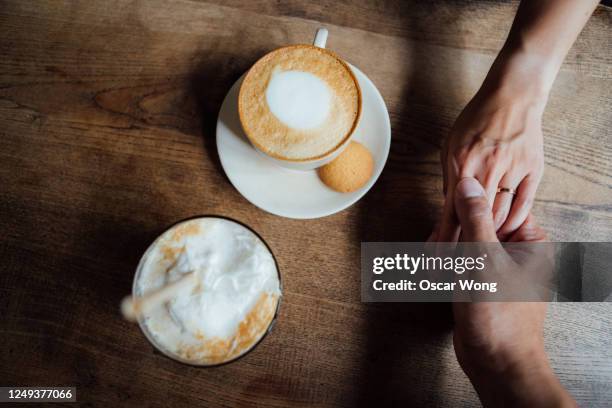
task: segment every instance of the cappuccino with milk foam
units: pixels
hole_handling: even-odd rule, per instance
[[[240,118],[244,131],[251,142],[262,152],[276,159],[291,161],[301,161],[314,160],[331,154],[348,140],[357,125],[361,110],[361,93],[357,81],[349,67],[333,53],[325,49],[308,45],[294,45],[275,50],[261,58],[248,72],[241,86],[238,104]]]

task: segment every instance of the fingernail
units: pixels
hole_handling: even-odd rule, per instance
[[[456,188],[456,192],[459,197],[465,198],[480,197],[485,195],[485,191],[479,182],[475,178],[467,177],[460,180]]]

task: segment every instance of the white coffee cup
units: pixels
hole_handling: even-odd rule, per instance
[[[282,167],[297,170],[306,171],[318,168],[334,160],[349,144],[354,134],[355,129],[360,119],[362,99],[359,99],[359,113],[356,120],[355,125],[349,135],[333,150],[322,157],[320,157],[310,160],[294,160],[275,157],[268,154],[257,146],[256,144],[252,143],[253,147],[260,153],[269,160]],[[328,34],[328,30],[324,28],[321,28],[317,30],[313,43],[313,46],[325,49]],[[359,85],[355,79],[356,87],[359,88]],[[339,59],[335,54],[334,56]]]

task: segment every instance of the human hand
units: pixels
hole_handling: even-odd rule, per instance
[[[574,402],[558,381],[549,365],[544,348],[543,327],[546,311],[546,303],[530,302],[482,302],[462,303],[452,303],[455,322],[454,345],[458,361],[472,382],[485,406],[575,406]],[[464,178],[457,184],[454,197],[457,214],[462,230],[462,239],[468,242],[498,242],[491,210],[483,187],[473,178]],[[526,220],[508,239],[514,242],[540,242],[546,240],[546,235],[529,214]]]
[[[496,61],[480,90],[465,108],[456,121],[442,149],[441,158],[444,180],[445,203],[439,232],[440,242],[456,242],[460,231],[457,223],[454,205],[454,189],[460,178],[474,177],[484,186],[489,203],[493,210],[495,228],[502,239],[517,230],[525,221],[530,212],[543,171],[543,137],[541,127],[541,120],[548,93],[542,73],[532,59],[515,54],[509,55],[502,52]],[[497,188],[508,188],[515,191],[516,195],[506,192],[497,192]]]

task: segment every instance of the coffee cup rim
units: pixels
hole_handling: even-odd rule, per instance
[[[258,59],[247,72],[240,86],[238,97],[238,110],[241,126],[247,138],[252,145],[266,155],[278,160],[295,163],[305,163],[314,162],[325,159],[332,155],[349,142],[355,131],[361,119],[363,101],[361,88],[358,80],[350,66],[339,56],[333,51],[310,44],[294,44],[283,46],[270,51]],[[244,84],[252,72],[252,68],[265,58],[271,54],[283,50],[291,49],[293,48],[313,48],[321,52],[326,53],[336,59],[348,72],[353,81],[356,86],[358,103],[357,108],[357,114],[352,124],[351,128],[346,134],[343,139],[330,150],[320,155],[305,158],[291,159],[271,152],[252,138],[243,124],[244,120],[243,110],[240,102]]]
[[[244,227],[256,235],[266,247],[272,256],[274,261],[278,277],[280,294],[278,297],[274,315],[267,328],[259,340],[252,345],[252,347],[245,352],[229,360],[213,364],[203,364],[183,359],[161,346],[154,338],[147,328],[142,318],[138,318],[138,325],[140,329],[154,349],[161,353],[165,357],[179,363],[198,368],[210,368],[217,367],[232,363],[251,353],[268,335],[272,330],[277,320],[283,295],[283,288],[280,269],[275,255],[271,248],[263,237],[251,227],[244,223],[230,217],[214,214],[202,214],[188,217],[175,222],[162,230],[143,253],[136,268],[132,288],[132,296],[136,296],[136,285],[143,266],[143,261],[147,255],[158,242],[161,237],[168,231],[177,226],[186,222],[198,219],[218,219],[233,222]]]

